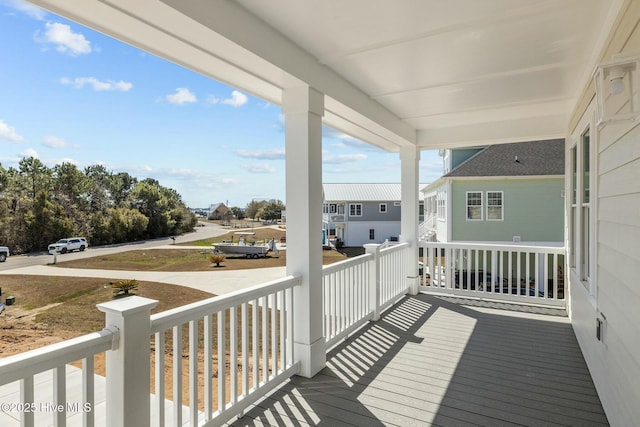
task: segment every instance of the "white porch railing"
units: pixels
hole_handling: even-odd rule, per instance
[[[301,283],[301,277],[288,277],[262,285],[170,310],[151,317],[151,331],[154,335],[155,359],[155,388],[156,396],[152,404],[161,426],[165,424],[165,381],[168,365],[165,360],[167,350],[172,354],[170,371],[172,380],[173,422],[169,425],[180,426],[184,423],[180,404],[183,400],[182,390],[184,341],[188,343],[188,396],[190,425],[219,425],[238,415],[272,389],[297,372],[298,367],[293,358],[293,287]],[[203,385],[198,382],[198,372],[203,372]],[[183,332],[188,326],[188,338],[183,341]]]
[[[323,267],[323,292],[324,334],[328,347],[332,346],[364,323],[372,318],[372,312],[370,308],[370,277],[371,266],[374,256],[370,254],[366,254],[357,257],[329,265]]]
[[[16,424],[25,427],[48,425],[65,426],[68,417],[81,417],[81,421],[75,424],[87,427],[93,427],[95,419],[94,356],[111,349],[118,338],[118,331],[106,329],[42,348],[0,359],[0,386],[10,385],[19,382],[19,399],[12,400],[6,396],[0,396],[1,410],[7,417],[14,418]],[[82,360],[81,385],[73,384],[72,390],[68,391],[66,364]],[[38,381],[33,380],[38,375]]]
[[[12,419],[24,426],[67,425],[92,427],[96,424],[95,409],[99,405],[97,425],[209,426],[222,424],[242,413],[251,405],[299,370],[293,348],[293,289],[302,283],[301,277],[287,277],[275,281],[156,314],[149,314],[158,301],[135,297],[99,304],[98,308],[105,312],[109,329],[0,360],[0,385],[19,383],[20,392],[14,408],[23,409],[34,402],[53,402],[63,409],[47,413],[23,411]],[[328,348],[369,320],[378,320],[380,312],[407,293],[406,269],[409,244],[404,243],[392,246],[367,245],[365,255],[323,267],[323,325]],[[82,385],[78,387],[66,383],[65,372],[71,368],[65,364],[82,360]],[[106,378],[96,387],[94,373],[94,354],[106,353]],[[34,385],[34,375],[53,371],[52,389],[44,392]],[[68,409],[79,402],[85,406],[81,414],[68,414]],[[94,397],[97,389],[100,396],[99,403]]]
[[[442,293],[462,296],[546,305],[565,306],[565,285],[564,281],[565,261],[565,247],[555,247],[461,243],[423,242],[420,243],[423,251],[423,259],[421,275],[421,290],[433,293]]]
[[[373,244],[365,245],[367,254],[323,267],[323,291],[324,333],[328,348],[347,336],[369,320],[377,320],[383,310],[391,305],[399,298],[407,293],[408,288],[406,278],[406,258],[408,254],[408,243],[404,243],[392,246]]]

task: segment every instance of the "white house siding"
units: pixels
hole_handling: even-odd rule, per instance
[[[640,126],[630,121],[608,123],[600,132],[596,141],[596,173],[592,182],[597,186],[596,203],[591,209],[596,215],[596,260],[595,297],[590,297],[574,273],[570,277],[570,311],[571,321],[611,425],[618,426],[638,425],[640,418],[640,320],[640,179]],[[640,31],[637,26],[640,21],[640,2],[630,2],[629,7],[608,47],[602,61],[608,61],[618,52],[629,53],[640,51]],[[600,313],[606,317],[603,342],[596,340],[596,318]]]
[[[640,288],[637,283],[640,276],[640,170],[640,126],[636,126],[627,133],[611,141],[606,138],[616,129],[616,125],[610,125],[602,132],[598,150],[598,186],[597,227],[598,242],[597,253],[597,300],[596,307],[589,301],[586,291],[574,278],[572,289],[572,320],[606,411],[613,425],[636,425],[640,417],[640,387],[636,381],[640,376]],[[595,319],[599,311],[607,318],[603,342],[597,341],[595,335]]]
[[[349,222],[346,227],[345,234],[345,245],[353,247],[369,243],[383,243],[387,239],[399,236],[401,227],[400,222],[394,221],[390,222],[378,221],[358,221],[356,222]],[[368,238],[370,229],[375,229],[375,240],[369,240]]]

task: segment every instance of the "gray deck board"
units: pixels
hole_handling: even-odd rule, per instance
[[[405,298],[384,314],[380,321],[370,323],[330,351],[327,357],[327,367],[312,379],[294,377],[234,422],[233,426],[468,426],[474,425],[489,426],[607,426],[607,420],[568,319],[559,315],[561,311],[530,308],[519,311],[507,311],[508,305],[485,305],[456,298],[440,298],[423,294]]]

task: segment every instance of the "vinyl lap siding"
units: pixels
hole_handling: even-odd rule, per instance
[[[598,213],[597,232],[599,237],[597,282],[598,290],[598,308],[606,317],[608,324],[605,340],[606,348],[600,345],[599,352],[603,352],[605,374],[609,382],[615,385],[612,397],[617,403],[618,411],[636,420],[640,419],[640,410],[637,404],[640,400],[640,390],[637,381],[640,376],[640,287],[637,282],[640,275],[640,183],[638,179],[640,170],[640,126],[636,126],[613,141],[603,140],[598,155],[599,170]],[[602,134],[606,136],[616,130],[613,125]]]

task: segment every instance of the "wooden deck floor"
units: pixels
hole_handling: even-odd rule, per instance
[[[601,426],[608,423],[567,317],[529,312],[515,312],[475,305],[462,304],[458,301],[421,294],[406,298],[384,314],[380,321],[371,323],[329,353],[327,367],[312,379],[295,377],[232,425],[302,426],[307,425],[338,426],[449,426],[480,425],[491,426],[538,425]]]

